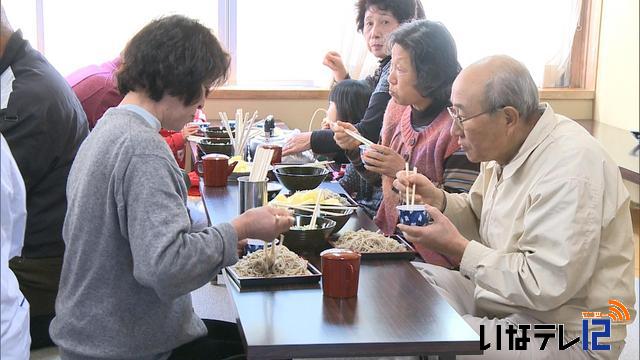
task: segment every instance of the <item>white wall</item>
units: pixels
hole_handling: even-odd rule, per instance
[[[598,65],[594,114],[594,119],[621,128],[629,130],[638,130],[640,118],[639,109],[639,0],[603,0],[600,32]]]

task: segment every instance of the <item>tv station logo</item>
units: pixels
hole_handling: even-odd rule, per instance
[[[610,344],[600,344],[598,340],[601,338],[606,338],[610,337],[611,327],[611,322],[625,322],[630,321],[631,317],[627,308],[620,300],[610,299],[609,302],[609,314],[604,314],[600,312],[582,312],[582,338],[586,340],[582,344],[583,350],[588,350],[590,344],[592,350],[610,350]],[[589,337],[589,322],[593,325],[602,327],[601,330],[591,331],[591,337],[590,341],[586,341]]]
[[[545,350],[549,341],[555,337],[558,341],[558,350],[566,350],[582,340],[582,350],[610,350],[610,344],[604,344],[599,341],[611,337],[611,322],[627,322],[632,319],[626,306],[617,299],[609,299],[609,313],[586,311],[582,312],[582,336],[574,339],[565,339],[564,332],[564,324],[527,324],[509,325],[505,327],[504,332],[507,336],[509,342],[503,349],[514,350],[527,350],[528,346],[531,341],[530,330],[533,337],[543,339],[538,350]],[[502,337],[502,325],[498,324],[496,328],[496,344],[485,343],[485,330],[484,325],[480,325],[480,350],[487,350],[493,346],[497,350],[503,350]],[[589,325],[595,328],[590,330]]]

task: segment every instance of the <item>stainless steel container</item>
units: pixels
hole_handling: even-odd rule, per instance
[[[264,180],[255,182],[249,181],[249,176],[243,176],[238,178],[239,194],[239,213],[241,214],[252,208],[259,207],[267,204],[268,195],[267,190],[267,185],[268,179],[265,178]]]

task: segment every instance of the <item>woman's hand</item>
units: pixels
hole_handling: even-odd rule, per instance
[[[393,185],[401,194],[405,192],[407,188],[412,188],[414,183],[416,186],[416,195],[415,200],[417,203],[428,204],[437,208],[441,211],[444,211],[443,207],[444,203],[444,194],[443,190],[439,189],[425,176],[421,174],[413,174],[412,172],[408,173],[404,170],[401,170],[396,173],[396,179],[393,184]]]
[[[190,123],[185,124],[183,128],[180,131],[182,135],[185,142],[186,142],[188,136],[193,135],[198,131],[199,127],[198,125],[192,122],[188,122]]]
[[[321,125],[321,129],[331,129],[332,124],[333,122],[328,118],[326,117],[322,119]]]
[[[339,147],[345,150],[350,150],[357,149],[361,143],[346,133],[345,129],[351,130],[353,132],[358,133],[358,131],[353,124],[346,122],[338,121],[332,125],[332,129],[334,132],[334,139]]]
[[[299,134],[292,136],[283,147],[282,156],[287,156],[292,154],[296,154],[311,149],[311,132],[304,132]]]
[[[433,220],[433,223],[425,226],[410,226],[399,224],[397,226],[403,233],[406,239],[411,242],[420,244],[430,249],[449,256],[453,258],[454,262],[459,263],[469,242],[466,238],[463,237],[449,219],[445,216],[436,208],[425,204],[427,211]]]
[[[246,239],[238,239],[237,248],[237,253],[239,258],[243,258],[242,257],[245,253],[245,249],[248,243],[248,239],[244,238]]]
[[[238,239],[252,238],[267,241],[271,241],[276,238],[282,233],[288,231],[290,227],[294,224],[294,219],[290,213],[285,209],[280,209],[268,206],[256,208],[248,210],[231,221],[232,226],[234,227],[238,235]]]
[[[365,164],[365,168],[370,171],[371,171],[394,178],[398,172],[405,167],[405,162],[403,157],[390,148],[382,145],[374,144],[370,146],[369,150],[364,153],[362,159]]]
[[[343,62],[340,54],[334,51],[329,51],[325,56],[322,63],[333,71],[334,75],[334,81],[338,82],[346,79],[348,73],[345,66]]]

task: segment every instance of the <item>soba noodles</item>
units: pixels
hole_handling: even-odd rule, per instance
[[[335,242],[335,246],[341,248],[346,248],[363,253],[397,252],[403,252],[408,250],[404,246],[397,241],[381,234],[361,229],[357,231],[350,231],[346,232]]]
[[[265,263],[265,257],[264,250],[258,250],[244,257],[236,263],[233,268],[240,277],[269,277],[288,276],[305,275],[309,274],[307,267],[307,261],[301,258],[296,254],[287,249],[285,246],[278,246],[278,251],[274,266],[271,272],[267,273],[267,267]]]

